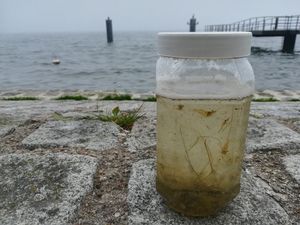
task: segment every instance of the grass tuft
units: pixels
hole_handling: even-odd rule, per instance
[[[66,117],[65,117],[60,113],[58,112],[54,112],[52,115],[52,119],[54,119],[56,121],[66,121],[70,119]]]
[[[132,100],[132,99],[131,95],[125,94],[123,95],[109,95],[105,96],[102,100],[120,100],[118,101],[127,100]]]
[[[289,101],[295,102],[300,101],[300,99],[293,98],[295,99],[290,99]]]
[[[273,102],[280,101],[272,97],[269,98],[264,98],[254,99],[251,101],[258,102]]]
[[[111,114],[103,115],[99,115],[98,118],[99,120],[107,122],[113,122],[120,126],[121,127],[126,130],[131,130],[135,122],[136,121],[144,115],[139,112],[142,106],[142,105],[136,110],[125,112],[121,112],[118,106],[113,109],[112,110]]]
[[[57,100],[76,100],[74,101],[88,100],[88,98],[84,96],[80,95],[64,95],[66,96],[61,96],[57,98],[54,99]]]
[[[19,97],[12,97],[4,98],[1,100],[10,101],[28,101],[39,100],[39,98],[31,96],[21,96]]]
[[[151,96],[147,98],[142,100],[143,101],[152,102],[156,102],[157,101],[155,96]]]

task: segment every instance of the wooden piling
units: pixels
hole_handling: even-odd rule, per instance
[[[113,33],[112,24],[112,20],[108,17],[106,21],[106,27],[107,39],[107,43],[112,43],[113,41]]]
[[[297,33],[295,32],[286,32],[286,34],[284,36],[282,51],[282,52],[287,53],[294,53],[295,44],[296,40]]]
[[[196,32],[196,26],[198,23],[196,20],[196,19],[193,14],[192,19],[191,17],[189,24],[188,22],[189,27],[189,31],[192,32]]]

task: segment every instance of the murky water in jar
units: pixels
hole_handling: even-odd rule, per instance
[[[227,204],[239,193],[240,185],[241,164],[243,159],[251,96],[237,100],[178,100],[157,96],[157,136],[158,140],[157,147],[157,173],[156,182],[157,190],[165,199],[168,206],[176,211],[188,216],[204,216],[213,215]]]

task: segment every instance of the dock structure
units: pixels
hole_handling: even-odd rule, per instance
[[[108,43],[112,43],[113,41],[113,33],[112,24],[112,20],[108,17],[106,20],[106,25],[107,41]]]
[[[294,15],[290,16],[277,16],[255,17],[236,22],[228,24],[224,24],[208,25],[205,26],[205,31],[210,32],[228,32],[245,31],[252,32],[253,37],[269,37],[280,36],[284,37],[283,42],[282,48],[282,52],[289,53],[293,53],[294,51],[296,39],[297,34],[300,34],[300,15]]]

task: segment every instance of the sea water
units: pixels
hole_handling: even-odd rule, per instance
[[[105,32],[77,33],[51,33],[3,34],[0,29],[0,90],[38,90],[42,91],[59,89],[66,90],[79,90],[77,89],[112,91],[128,91],[138,93],[153,92],[155,88],[155,64],[157,59],[156,46],[156,32],[114,32],[114,44],[107,44]],[[249,58],[255,74],[259,74],[256,78],[256,90],[270,89],[275,90],[300,90],[300,77],[298,73],[300,69],[300,42],[298,36],[294,55],[281,53],[282,37],[253,38],[253,46],[258,46]],[[55,56],[61,60],[60,65],[53,65],[52,61]]]

